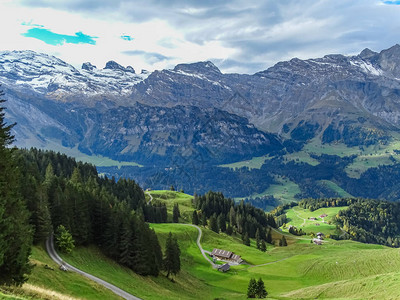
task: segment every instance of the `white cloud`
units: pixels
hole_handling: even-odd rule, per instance
[[[205,1],[185,0],[171,0],[167,1],[145,0],[132,1],[124,0],[61,0],[57,1],[43,0],[24,0],[20,1],[4,0],[0,3],[1,16],[0,26],[8,30],[2,30],[0,50],[27,49],[58,55],[62,59],[78,67],[82,62],[89,61],[102,68],[108,60],[114,60],[123,65],[131,65],[138,70],[144,68],[149,70],[173,67],[177,63],[205,60],[213,60],[220,63],[223,71],[252,73],[266,68],[279,61],[297,56],[302,59],[333,53],[354,54],[366,47],[376,50],[387,48],[399,42],[397,34],[400,28],[400,6],[382,4],[380,0],[329,1],[323,0],[286,1],[264,0]],[[67,44],[60,46],[52,46],[33,38],[28,38],[21,35],[29,29],[23,22],[41,25],[55,33],[73,35],[78,32],[97,37],[95,46],[83,44]],[[133,41],[122,40],[121,35],[130,35]]]

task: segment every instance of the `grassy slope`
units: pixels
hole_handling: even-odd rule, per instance
[[[32,250],[31,261],[35,266],[31,274],[27,283],[22,286],[22,288],[16,288],[12,289],[12,294],[16,295],[24,299],[81,299],[121,299],[109,290],[84,277],[72,272],[64,272],[58,269],[58,265],[53,262],[41,246],[35,246]],[[46,269],[44,265],[47,265],[55,270]],[[0,294],[0,299],[6,298]],[[11,297],[10,299],[15,299]]]
[[[257,197],[261,197],[271,195],[278,199],[282,204],[289,203],[296,200],[294,197],[296,194],[301,192],[299,186],[295,183],[287,178],[284,178],[280,176],[275,176],[276,184],[271,184],[268,189],[261,193],[250,195],[254,198]],[[242,198],[236,198],[236,200],[240,200],[246,198],[244,197]],[[275,207],[271,207],[272,210]]]
[[[168,213],[172,215],[172,211],[175,203],[179,204],[179,208],[181,215],[181,222],[187,222],[191,219],[194,208],[193,210],[192,206],[192,202],[193,196],[183,193],[175,191],[163,190],[156,190],[148,192],[152,195],[154,201],[159,201],[166,204]],[[147,194],[145,199],[149,200],[150,199]]]
[[[170,230],[176,235],[181,249],[182,271],[175,278],[174,284],[163,275],[156,277],[142,277],[104,257],[96,247],[76,248],[71,255],[64,256],[65,260],[78,267],[110,282],[144,299],[159,299],[161,294],[163,299],[246,299],[245,295],[250,278],[263,278],[271,299],[315,299],[316,297],[330,299],[345,298],[360,299],[374,299],[378,294],[380,299],[400,299],[400,292],[396,281],[400,278],[400,255],[398,250],[376,245],[371,245],[348,241],[330,241],[321,246],[312,245],[308,240],[299,240],[288,237],[288,247],[275,247],[269,244],[266,254],[257,250],[253,240],[251,247],[244,246],[239,236],[230,237],[224,234],[217,234],[203,227],[202,247],[208,250],[219,248],[230,250],[242,256],[248,265],[233,266],[228,273],[221,273],[211,268],[210,264],[203,258],[196,244],[197,230],[192,227],[176,224],[150,224],[155,229],[162,247]],[[106,291],[102,291],[78,275],[71,272],[52,271],[42,268],[44,263],[56,268],[41,248],[35,248],[32,258],[39,263],[30,280],[31,284],[48,287],[60,293],[87,298],[101,298],[113,299],[110,295],[104,296]],[[188,206],[191,197],[168,192],[169,196],[165,201],[181,199],[181,206]],[[313,211],[316,215],[327,213],[329,217],[333,216],[335,208]],[[153,195],[161,195],[166,192],[152,191]],[[273,232],[273,238],[278,240],[279,234]],[[311,213],[298,211],[306,216]],[[267,264],[262,266],[253,265]]]
[[[339,211],[348,208],[346,207],[337,207],[323,208],[316,210],[312,212],[307,209],[303,209],[297,206],[287,210],[286,214],[288,219],[287,225],[292,225],[302,229],[307,233],[312,232],[322,232],[325,234],[331,234],[336,232],[336,226],[332,224],[328,224],[336,215]],[[328,216],[324,218],[325,224],[319,216],[323,214],[327,214]],[[318,220],[309,220],[310,217],[316,217]]]

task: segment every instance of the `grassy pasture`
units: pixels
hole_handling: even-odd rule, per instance
[[[153,198],[153,201],[159,201],[166,204],[168,213],[172,216],[173,207],[175,203],[179,204],[179,208],[181,215],[181,222],[187,222],[191,221],[192,214],[194,209],[192,206],[192,202],[193,196],[183,193],[175,191],[163,190],[155,190],[153,191],[149,191]],[[150,200],[149,196],[146,194],[146,201]]]
[[[323,208],[316,210],[312,212],[307,209],[303,209],[297,206],[287,210],[286,214],[288,219],[287,226],[292,225],[308,233],[311,232],[321,232],[325,234],[332,234],[336,232],[336,226],[333,224],[329,224],[340,210],[346,209],[348,207],[335,207]],[[323,219],[319,216],[324,214],[329,215]],[[310,220],[313,216],[317,220]]]

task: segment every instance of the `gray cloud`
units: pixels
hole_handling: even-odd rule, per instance
[[[142,56],[148,63],[153,64],[162,61],[167,61],[173,59],[173,57],[168,57],[163,55],[159,53],[142,51],[143,50],[130,50],[128,51],[123,51],[122,53],[127,55],[134,56]]]
[[[354,54],[367,47],[377,51],[399,43],[398,33],[400,29],[400,5],[387,5],[382,0],[339,0],[335,1],[325,0],[287,0],[283,1],[269,0],[200,1],[194,0],[139,0],[135,1],[121,0],[62,0],[58,1],[48,0],[22,0],[25,5],[44,7],[51,7],[74,12],[88,14],[102,18],[138,22],[142,22],[154,19],[162,19],[177,29],[182,31],[187,40],[202,45],[209,41],[219,41],[223,46],[236,50],[236,54],[219,66],[223,71],[236,69],[241,72],[253,73],[266,68],[279,61],[296,56],[304,59],[332,53]],[[161,54],[136,53],[130,55],[148,55],[149,59],[169,59]],[[165,41],[165,46],[174,47]],[[392,3],[399,1],[385,1]]]

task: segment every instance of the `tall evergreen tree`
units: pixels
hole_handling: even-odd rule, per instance
[[[165,252],[163,262],[164,269],[167,273],[167,277],[168,279],[170,274],[176,275],[179,272],[181,268],[180,259],[180,249],[177,240],[173,237],[171,232],[170,232],[167,238]]]
[[[250,246],[250,241],[248,233],[247,232],[243,234],[242,237],[243,244],[247,246]]]
[[[199,220],[198,215],[196,210],[193,211],[192,220],[192,224],[197,225],[199,224]]]
[[[75,246],[74,241],[71,234],[63,225],[59,225],[57,228],[56,233],[56,244],[60,251],[67,253],[69,253],[73,250]]]
[[[260,250],[263,252],[266,252],[267,250],[266,244],[264,240],[261,240]]]
[[[255,298],[257,294],[257,283],[255,279],[253,278],[251,278],[249,282],[248,288],[247,291],[247,298]]]
[[[217,220],[215,216],[214,215],[210,217],[209,222],[209,229],[217,233],[219,233],[219,230]]]
[[[259,228],[257,228],[255,236],[256,240],[256,243],[257,249],[260,249],[261,245],[260,233]]]
[[[272,239],[271,230],[269,227],[266,237],[266,242],[270,244],[272,243]]]
[[[261,277],[260,277],[258,281],[257,282],[257,290],[256,294],[258,298],[266,298],[266,297],[268,294],[265,288],[264,282],[263,281]]]
[[[287,242],[285,237],[283,234],[282,237],[280,241],[280,246],[287,246]]]
[[[33,236],[33,231],[29,223],[29,214],[26,207],[26,204],[20,193],[20,174],[16,165],[15,158],[13,154],[14,150],[9,148],[15,138],[11,134],[11,130],[14,125],[6,125],[4,118],[5,114],[3,104],[5,100],[0,99],[0,284],[21,284],[26,281],[26,274],[30,273],[32,267],[29,263],[29,256],[31,252],[31,248]],[[0,90],[0,98],[4,95]]]
[[[173,207],[173,221],[174,223],[178,223],[179,221],[180,214],[179,205],[178,203],[175,203]]]
[[[207,226],[207,218],[206,214],[202,211],[201,221],[202,220],[201,222],[204,227]]]
[[[222,212],[218,217],[217,222],[218,220],[218,226],[221,231],[222,232],[226,232],[226,221],[224,216]]]

